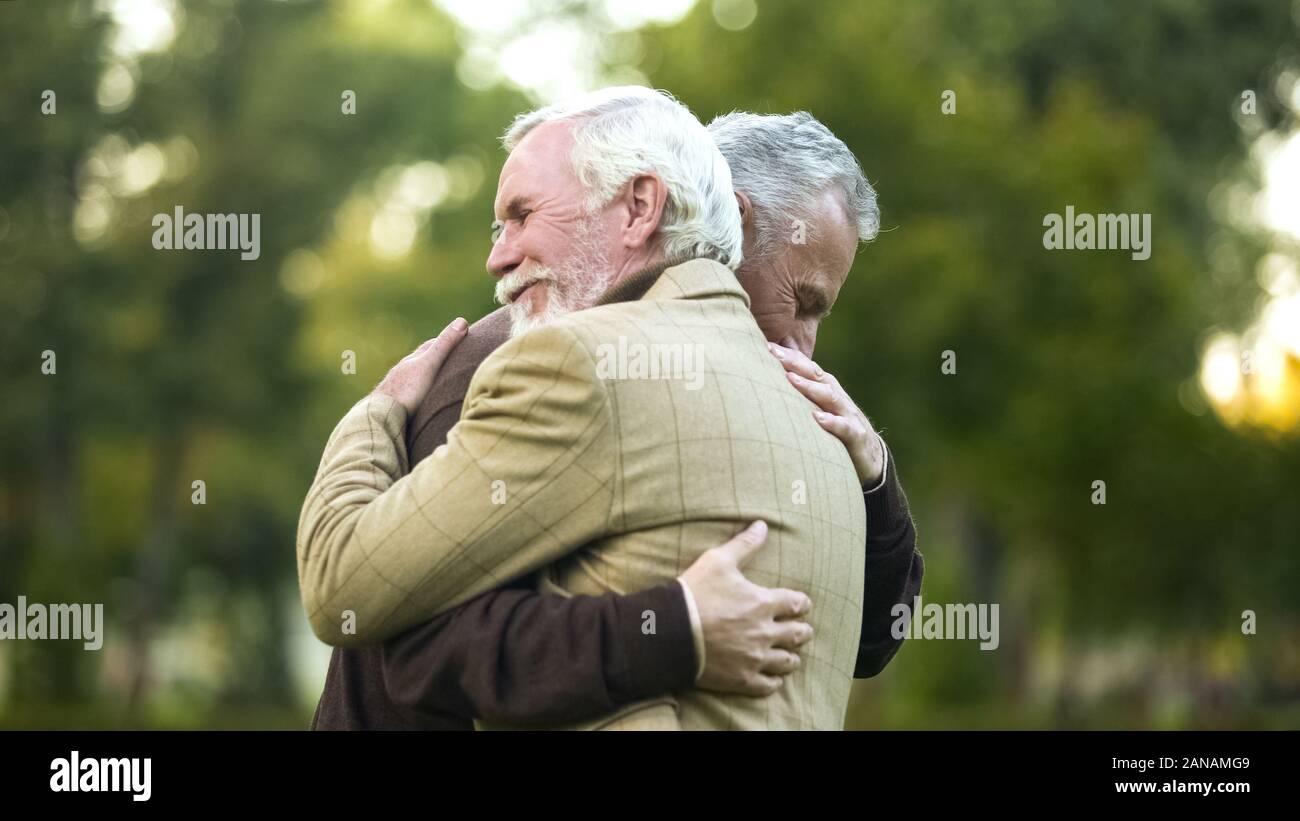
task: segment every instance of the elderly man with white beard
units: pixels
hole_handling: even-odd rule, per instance
[[[696,263],[687,262],[685,266],[669,264],[667,249],[672,248],[690,258],[690,254],[701,252],[725,258],[725,254],[718,254],[717,242],[711,248],[709,243],[701,241],[702,232],[690,227],[690,223],[679,218],[679,212],[688,212],[699,205],[688,196],[674,196],[669,183],[659,187],[663,177],[671,180],[675,176],[683,176],[670,159],[662,164],[669,173],[662,173],[660,168],[633,170],[614,168],[600,169],[600,174],[583,165],[583,158],[608,155],[608,143],[602,144],[601,139],[608,141],[613,138],[612,134],[593,127],[594,134],[580,144],[568,132],[582,127],[572,123],[606,116],[599,112],[593,114],[589,109],[574,109],[544,112],[532,115],[534,121],[530,125],[527,118],[522,118],[513,131],[519,140],[513,148],[510,159],[503,170],[498,200],[498,212],[505,224],[504,234],[494,248],[488,267],[501,277],[498,292],[502,299],[511,305],[517,329],[522,332],[532,327],[546,328],[567,323],[559,318],[568,314],[571,321],[590,314],[614,314],[593,324],[579,323],[572,325],[576,332],[590,337],[586,341],[589,354],[603,334],[612,334],[613,329],[606,326],[613,324],[631,332],[637,332],[654,325],[665,311],[687,311],[686,316],[694,318],[702,311],[717,311],[727,319],[714,324],[724,325],[742,341],[746,336],[749,342],[760,339],[747,316],[745,323],[729,324],[736,316],[730,305],[737,304],[743,306],[744,292],[725,283],[732,277],[718,274],[726,268],[711,263],[705,266],[709,271],[694,278],[678,273],[684,267],[688,275],[693,267],[701,267]],[[490,593],[464,606],[461,611],[478,607],[475,623],[482,621],[477,617],[486,614],[494,616],[503,608],[494,608],[484,603],[487,599],[501,605],[500,598],[509,598],[508,615],[491,622],[492,630],[509,624],[511,634],[532,632],[536,633],[546,627],[558,629],[561,638],[552,640],[553,645],[558,641],[565,649],[581,643],[571,630],[567,632],[563,629],[566,624],[571,626],[587,618],[589,623],[607,628],[618,619],[591,618],[591,614],[602,609],[618,611],[611,604],[619,598],[628,599],[641,594],[630,590],[640,585],[639,578],[648,583],[664,578],[671,578],[671,570],[680,571],[688,558],[698,554],[708,543],[691,545],[690,532],[706,532],[718,523],[717,499],[699,499],[699,509],[694,513],[677,505],[668,514],[670,520],[678,517],[676,538],[663,539],[655,536],[664,532],[659,526],[642,522],[639,528],[629,526],[637,523],[626,521],[629,513],[644,518],[663,519],[665,512],[643,502],[632,503],[625,497],[618,500],[624,520],[612,526],[608,520],[593,530],[594,540],[575,552],[572,548],[557,552],[559,559],[546,566],[543,575],[543,583],[554,589],[572,588],[565,592],[579,591],[595,594],[600,588],[620,590],[619,595],[561,597],[557,595],[543,595],[517,585]],[[463,675],[469,669],[470,676],[462,676],[460,682],[463,689],[473,690],[465,684],[488,672],[509,681],[511,677],[520,678],[525,670],[536,672],[561,670],[563,664],[546,666],[536,653],[523,653],[530,662],[506,669],[499,666],[475,664],[471,652],[433,651],[434,646],[455,647],[457,635],[462,639],[473,631],[462,630],[457,622],[463,621],[455,609],[451,612],[415,629],[405,636],[389,643],[384,660],[387,688],[402,707],[413,707],[436,711],[450,708],[450,713],[459,711],[479,715],[498,709],[497,717],[514,721],[561,721],[578,718],[604,707],[615,707],[620,700],[626,701],[639,695],[653,696],[655,687],[674,684],[680,687],[695,681],[701,686],[708,686],[705,677],[695,678],[702,669],[708,669],[709,656],[700,657],[699,625],[702,617],[705,636],[717,632],[709,627],[724,620],[709,621],[714,613],[694,613],[696,660],[695,671],[689,679],[646,681],[643,690],[635,692],[637,681],[630,686],[624,681],[624,689],[616,692],[612,676],[605,675],[603,698],[590,698],[583,704],[584,686],[589,684],[588,678],[580,678],[578,685],[567,689],[560,687],[542,697],[532,699],[518,698],[509,702],[486,700],[472,695],[459,699],[455,693],[447,694],[443,679],[449,678],[446,671],[458,668]],[[779,726],[830,726],[842,720],[842,704],[837,707],[832,704],[813,704],[814,699],[809,697],[807,682],[822,679],[832,679],[836,677],[825,669],[818,669],[817,675],[806,679],[803,692],[783,699],[772,699],[770,692],[766,700],[752,698],[740,701],[719,697],[703,697],[688,693],[680,696],[676,705],[685,726],[752,726],[757,717],[762,716],[764,722]],[[855,455],[852,461],[863,484],[854,483],[860,489],[865,486],[871,489],[865,498],[869,509],[873,499],[893,498],[892,504],[880,506],[891,515],[881,518],[880,523],[887,526],[885,532],[897,542],[890,547],[905,546],[906,550],[888,551],[897,554],[893,565],[906,567],[900,572],[896,569],[891,573],[893,586],[914,589],[919,586],[920,570],[919,556],[914,553],[914,540],[901,491],[894,476],[888,474],[883,456],[884,452],[863,416],[858,426],[860,437],[866,447],[861,449],[869,455],[860,459]],[[845,652],[843,643],[825,642],[819,637],[813,647],[831,648],[829,655],[848,659],[845,665],[842,661],[839,666],[857,670],[859,674],[872,675],[888,658],[897,647],[897,642],[879,642],[874,625],[870,643],[865,640],[860,647],[853,641],[853,653]],[[833,272],[828,276],[803,277],[794,289],[805,297],[818,298],[819,289],[821,297],[833,300],[852,260],[852,249],[857,245],[857,236],[853,235],[845,262],[842,248],[831,250],[812,242],[822,255],[829,253],[822,266]],[[789,521],[782,521],[783,514],[779,500],[764,517],[782,530],[782,545],[775,550],[769,546],[760,551],[758,561],[762,562],[765,553],[772,554],[779,550],[787,554],[778,561],[782,565],[799,563],[800,552],[797,515],[784,514]],[[407,395],[412,404],[427,396],[421,393],[423,384],[411,385],[396,377],[403,376],[402,371],[415,369],[422,358],[426,363],[425,372],[433,370],[427,363],[441,356],[437,352],[438,342],[423,349],[425,352],[399,366],[380,388],[381,393],[387,387],[395,393]],[[652,656],[669,643],[655,640],[653,634],[637,636],[628,631],[611,631],[607,637],[616,641],[606,646],[618,647],[622,643],[622,658],[637,660]],[[714,413],[720,421],[731,421],[734,416],[737,427],[745,427],[745,422],[741,419],[749,412],[737,403],[735,409],[728,409],[728,386],[723,384],[733,374],[715,372],[713,389],[718,395],[702,403],[704,414]],[[667,719],[662,708],[665,700],[661,698],[646,704],[635,705],[620,718],[606,721],[606,724],[628,726],[662,726],[673,723],[676,719]],[[826,229],[828,236],[834,235],[834,228],[848,218],[853,219],[853,208],[859,204],[840,199],[821,197],[822,205],[834,204],[834,208],[817,214],[818,202],[805,203],[809,208],[805,216],[821,219],[816,230]],[[762,496],[761,492],[741,488],[744,482],[735,480],[738,468],[753,467],[763,460],[754,460],[752,455],[742,457],[753,461],[750,465],[738,464],[734,454],[723,456],[714,445],[715,461],[724,461],[730,457],[734,485],[727,504],[739,507],[754,502],[747,495]],[[621,398],[632,406],[639,400],[645,400],[650,404],[663,397],[657,394],[648,396],[638,393],[637,388],[644,386],[607,385],[608,398],[616,402]],[[818,139],[833,141],[847,158],[858,178],[862,175],[846,148],[814,121],[788,124],[771,122],[771,127],[788,128],[792,125],[806,129],[814,127],[821,132],[813,135]],[[747,226],[751,225],[756,214],[772,216],[778,204],[766,202],[752,202],[742,195],[741,200]],[[848,397],[842,397],[842,391],[820,398],[795,381],[795,386],[810,396],[829,411]],[[700,411],[692,408],[687,394],[670,394],[664,410]],[[715,358],[726,359],[725,345],[744,347],[741,341],[711,341],[704,343]],[[679,465],[672,469],[664,469],[662,464],[651,465],[646,468],[658,468],[661,474],[678,473],[668,484],[677,484],[679,491],[688,481],[684,475],[684,467]],[[614,307],[645,302],[653,311],[633,313],[632,317],[619,317]],[[814,377],[819,370],[796,354],[787,358],[787,364],[793,371],[803,367]],[[678,599],[690,600],[690,574],[698,569],[693,565],[682,577],[683,585],[674,592]],[[646,424],[631,424],[632,418],[626,413],[615,417],[614,424],[634,434]],[[646,560],[636,552],[659,545],[668,556],[668,560]],[[327,687],[326,698],[322,698],[322,710],[318,712],[318,726],[339,726],[337,722],[330,722],[327,701],[331,690]],[[814,567],[808,570],[810,575],[802,579],[806,587],[819,588],[826,581]],[[411,438],[418,441],[412,458],[420,456],[418,440],[429,428],[426,417],[426,425],[411,430]],[[622,475],[614,477],[614,484],[628,484],[627,475],[638,472],[625,462]],[[476,326],[476,333],[482,338],[487,322],[492,319],[499,324],[502,318],[499,312]],[[795,313],[805,329],[809,326],[805,315],[808,305],[796,306]],[[696,176],[705,178],[705,185],[696,185],[695,193],[708,188],[709,179],[706,164],[697,163],[696,168],[706,168],[706,174]],[[474,388],[471,388],[469,401],[466,405],[465,419],[469,419],[473,416]],[[409,671],[417,660],[435,662],[421,666],[425,672],[412,675]],[[769,338],[797,342],[800,338],[768,332]],[[501,638],[497,641],[508,648],[512,640],[519,646],[525,642],[516,635],[513,639]],[[452,363],[474,342],[474,333],[453,357]],[[647,228],[646,218],[655,216],[657,211],[661,224],[653,228]],[[573,166],[563,162],[548,162],[546,158],[563,157],[573,156]],[[768,462],[760,466],[775,475],[776,470],[788,470],[788,466],[775,467]],[[596,657],[595,668],[601,668],[600,651],[584,654],[583,658]],[[780,328],[775,318],[770,316],[764,331]],[[775,384],[763,384],[763,390],[788,389],[788,385]],[[828,178],[820,181],[828,186],[843,185],[843,180]],[[819,433],[815,427],[810,427],[800,435],[816,438]],[[736,570],[734,557],[729,568],[731,577],[743,581]],[[683,326],[677,326],[669,337],[680,341]],[[751,553],[762,540],[756,537],[744,549]],[[762,576],[770,574],[771,570],[756,566],[753,573]],[[787,583],[778,575],[768,575],[764,581]],[[688,634],[683,631],[678,634],[677,641],[689,647],[690,641],[680,637]],[[456,447],[456,431],[452,429],[449,448]],[[816,659],[817,666],[835,668],[836,664],[824,665],[825,659]],[[595,636],[586,642],[599,647],[600,642]],[[804,262],[816,262],[820,253],[815,253]],[[598,301],[603,305],[592,310],[583,310]],[[830,430],[835,428],[819,418],[818,423]],[[856,417],[840,417],[846,422],[859,422]],[[424,463],[419,463],[412,477],[424,469]],[[336,651],[336,661],[342,653],[359,652],[354,650]],[[818,312],[812,318],[812,327],[822,316]],[[604,535],[594,535],[601,527],[608,528]],[[733,528],[741,522],[731,513]],[[843,558],[851,564],[855,558],[846,553]],[[809,382],[830,387],[833,381],[818,384],[814,378]],[[525,611],[537,619],[522,618],[521,614]],[[615,488],[614,496],[621,490],[625,495],[629,488]],[[618,137],[625,142],[629,139],[626,131]],[[515,341],[527,339],[535,334],[524,334]],[[542,602],[561,602],[555,606],[544,606]],[[637,90],[630,95],[635,99],[644,90]],[[547,682],[537,684],[543,691],[547,690]],[[706,195],[696,198],[707,203],[710,198]],[[789,398],[778,393],[779,401],[785,402]],[[883,607],[874,608],[888,613],[888,603]],[[402,681],[395,689],[392,682],[396,678]],[[862,547],[860,541],[855,553],[861,555]],[[729,604],[735,603],[723,597],[718,600]],[[860,613],[859,617],[866,624],[866,613]],[[609,651],[606,656],[618,656],[619,652]],[[840,168],[839,176],[844,176],[848,169]],[[754,363],[749,362],[751,369],[761,371]],[[655,425],[662,427],[663,419],[657,419]],[[451,404],[437,409],[439,413],[446,410]],[[324,473],[329,457],[329,453],[322,467]],[[827,715],[835,715],[838,710],[838,718],[828,719]],[[475,388],[481,387],[480,380],[475,379]],[[600,678],[600,670],[596,669],[594,678]],[[696,579],[703,579],[703,573],[696,573]],[[842,262],[843,271],[834,270]],[[438,525],[437,517],[430,517],[431,521]],[[336,673],[336,666],[332,665],[331,676]],[[847,678],[841,671],[839,677],[842,681]],[[869,539],[867,548],[870,554],[872,545]],[[818,592],[813,592],[814,601],[818,600]],[[895,595],[890,597],[891,602],[901,597]],[[587,690],[594,691],[600,687],[590,686]],[[662,440],[665,444],[673,439],[669,437]],[[640,651],[631,646],[640,643]],[[485,648],[481,655],[489,655],[489,651]],[[571,704],[562,704],[567,696]],[[710,589],[708,584],[700,584],[706,590]],[[716,206],[713,210],[714,216],[719,213]],[[503,652],[503,656],[510,657],[510,652]],[[480,629],[479,635],[489,635]],[[679,652],[674,658],[684,658]],[[706,559],[715,550],[705,554]],[[843,694],[848,691],[837,687]],[[308,518],[304,509],[304,522]],[[861,583],[857,595],[861,596]],[[590,176],[584,176],[584,172],[590,172]],[[798,681],[798,675],[790,678]],[[672,710],[666,715],[674,716]],[[621,156],[614,152],[615,159]],[[875,598],[880,598],[878,589]],[[591,185],[584,185],[590,179]],[[874,656],[869,646],[876,652]],[[487,334],[491,343],[491,334]],[[391,491],[396,490],[400,482]]]

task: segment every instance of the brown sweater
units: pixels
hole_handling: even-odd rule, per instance
[[[335,648],[312,729],[473,729],[472,718],[512,725],[571,723],[611,712],[625,704],[692,686],[697,664],[684,595],[676,581],[628,595],[566,597],[537,593],[527,578],[472,600],[375,647]],[[891,637],[892,607],[897,602],[911,603],[919,592],[924,563],[915,549],[915,532],[891,457],[884,486],[864,496],[869,521],[862,637],[855,676],[872,677],[888,663],[902,642]],[[408,425],[407,442],[412,467],[443,443],[460,416],[462,402],[477,366],[509,336],[508,312],[502,308],[477,321],[444,364],[429,394]],[[641,632],[641,612],[655,610],[658,629],[651,642]]]

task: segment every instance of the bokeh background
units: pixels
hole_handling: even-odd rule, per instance
[[[306,727],[329,652],[310,635],[296,594],[294,536],[299,507],[332,424],[403,355],[457,314],[478,317],[492,308],[486,259],[501,132],[516,112],[576,90],[633,81],[670,89],[704,120],[733,109],[813,112],[851,146],[880,193],[884,231],[861,255],[819,341],[818,356],[883,429],[900,467],[927,562],[926,602],[999,602],[1001,647],[984,653],[974,641],[908,641],[883,675],[857,685],[847,724],[857,728],[1036,727],[1300,727],[1300,96],[1300,3],[1289,0],[1106,2],[817,2],[730,0],[539,2],[468,0],[11,0],[0,4],[0,602],[104,602],[108,626],[103,650],[86,653],[77,642],[0,641],[0,727]],[[1154,246],[1147,262],[1120,251],[1045,251],[1042,218],[1070,205],[1080,212],[1151,213]],[[261,213],[261,256],[153,250],[151,218],[181,205],[189,213]],[[44,350],[57,352],[57,374],[40,373]],[[941,373],[943,351],[956,353],[957,373]],[[206,483],[206,505],[192,504],[194,480]],[[356,374],[342,373],[343,351],[356,352]],[[1257,633],[1242,634],[1244,610],[1256,613]],[[55,91],[56,113],[41,113],[43,91]],[[1092,503],[1096,480],[1106,482],[1106,505]],[[942,113],[944,91],[955,92],[956,114]],[[355,115],[343,114],[343,92],[355,92]]]

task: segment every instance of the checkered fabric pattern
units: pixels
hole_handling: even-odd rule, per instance
[[[636,300],[596,306],[512,339],[483,361],[471,384],[460,420],[444,444],[405,477],[404,410],[389,398],[371,395],[353,407],[332,434],[299,521],[298,560],[304,602],[317,635],[336,645],[373,643],[515,578],[534,573],[543,588],[573,594],[635,591],[679,575],[705,550],[723,542],[756,518],[769,523],[769,541],[744,571],[756,583],[804,590],[813,598],[814,640],[802,650],[803,664],[774,695],[761,699],[691,691],[623,711],[590,727],[837,729],[842,726],[859,639],[866,521],[856,473],[842,445],[815,423],[811,404],[791,387],[748,310],[747,297],[730,270],[710,260],[695,260],[668,268]],[[627,356],[665,357],[659,373],[628,367]],[[666,367],[671,357],[696,369]]]

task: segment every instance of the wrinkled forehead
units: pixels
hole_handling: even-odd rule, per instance
[[[572,166],[573,137],[571,121],[557,121],[542,124],[529,131],[510,153],[502,167],[499,178],[495,208],[499,213],[510,198],[552,196],[581,191],[581,185]]]
[[[805,246],[792,248],[802,264],[834,298],[844,283],[853,264],[859,244],[857,227],[850,214],[842,193],[834,189],[828,189],[814,203],[810,214],[812,218],[807,228]]]

